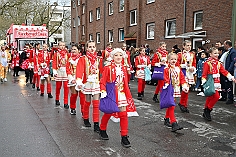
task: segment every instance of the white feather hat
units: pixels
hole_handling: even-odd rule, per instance
[[[114,48],[110,54],[113,59],[113,56],[117,53],[122,53],[124,58],[125,56],[125,52],[120,48],[115,48],[115,50]]]

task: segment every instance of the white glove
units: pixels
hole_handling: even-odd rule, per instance
[[[181,66],[180,64],[181,68],[186,68],[186,64],[181,64]]]
[[[101,98],[105,98],[107,96],[107,92],[106,91],[102,91],[104,92],[101,92]]]
[[[163,86],[163,89],[166,89],[167,88],[169,84],[168,83],[164,83],[166,84]]]
[[[228,80],[231,81],[234,79],[234,76],[233,76],[229,74],[230,75],[227,75]]]
[[[186,94],[189,90],[189,88],[187,84],[183,84],[182,87],[182,89]]]
[[[149,63],[148,68],[151,69],[151,64],[150,65]]]
[[[155,66],[160,67],[161,67],[160,63],[155,63]]]
[[[110,57],[109,56],[106,60],[110,62],[111,60],[112,62],[112,58]]]

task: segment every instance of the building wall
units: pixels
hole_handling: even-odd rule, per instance
[[[231,39],[232,11],[233,1],[228,1],[212,0],[204,1],[203,4],[201,0],[188,0],[186,4],[186,26],[184,30],[184,0],[159,0],[153,3],[147,4],[147,0],[125,0],[125,10],[119,13],[119,0],[80,0],[80,5],[78,6],[79,14],[81,17],[81,24],[79,27],[79,42],[86,42],[89,38],[89,34],[93,34],[93,39],[96,40],[96,33],[100,31],[100,37],[101,43],[96,45],[98,49],[104,49],[106,44],[108,41],[108,30],[113,30],[113,47],[120,47],[123,42],[118,42],[118,29],[123,27],[126,35],[133,32],[137,32],[133,36],[137,38],[136,43],[136,48],[143,44],[149,44],[150,48],[155,50],[161,41],[165,41],[167,44],[167,49],[170,51],[174,44],[178,44],[181,49],[184,38],[165,38],[165,20],[176,18],[176,35],[182,34],[188,32],[194,32],[194,12],[199,11],[203,11],[203,18],[202,31],[206,31],[206,37],[202,38],[202,40],[210,39],[210,43],[203,45],[206,48],[214,46],[216,41],[223,41],[227,39]],[[146,24],[155,22],[155,34],[154,39],[150,40],[146,39]],[[136,9],[137,9],[137,26],[130,26],[130,11]],[[113,2],[113,8],[114,10],[113,15],[108,15],[108,3]],[[101,19],[96,21],[96,8],[100,6],[101,14]],[[89,11],[93,10],[93,22],[89,23]],[[75,41],[75,29],[72,27],[72,41]],[[86,14],[82,15],[82,6],[83,2],[86,6],[85,13]],[[82,36],[82,25],[85,25],[86,35]],[[104,1],[106,2],[105,11],[105,28],[104,25]],[[75,15],[74,9],[72,7],[72,17],[76,16]],[[188,39],[192,41],[192,38]]]

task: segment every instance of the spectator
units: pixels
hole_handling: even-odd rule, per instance
[[[233,47],[232,49],[232,42],[230,40],[226,40],[224,43],[224,47],[226,51],[225,53],[228,53],[225,60],[225,69],[232,75],[234,75],[234,60],[236,57],[236,51]],[[227,79],[225,79],[225,84],[228,97],[228,102],[227,100],[226,104],[233,104],[234,100],[233,99],[233,83]]]
[[[182,52],[181,51],[178,47],[178,45],[174,45],[172,49],[172,52],[177,54],[178,52]]]
[[[146,55],[150,55],[150,49],[148,44],[145,44],[145,51]]]
[[[201,53],[205,51],[205,50],[203,46],[198,46],[196,56],[196,63],[198,63],[198,62],[201,57]]]

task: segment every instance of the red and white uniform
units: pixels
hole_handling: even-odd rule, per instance
[[[111,63],[113,64],[104,67],[104,71],[103,71],[101,80],[100,81],[101,90],[103,93],[106,92],[106,83],[108,82],[112,82],[116,81],[115,92],[116,90],[116,100],[118,107],[126,106],[126,111],[119,112],[114,114],[110,114],[104,113],[103,118],[102,116],[100,128],[102,130],[106,130],[109,119],[113,116],[113,121],[115,118],[117,123],[119,117],[120,125],[120,132],[121,136],[126,136],[128,133],[128,116],[138,116],[138,114],[136,110],[128,84],[127,75],[127,70],[122,64],[118,65],[114,64],[116,63]]]
[[[136,73],[135,77],[141,79],[145,79],[145,77],[144,70],[147,65],[148,67],[150,63],[151,65],[150,58],[150,57],[146,55],[141,55],[141,54],[135,58],[135,66],[137,70],[136,69]]]
[[[141,54],[135,58],[135,62],[136,72],[135,77],[138,78],[138,93],[140,93],[144,92],[146,82],[145,81],[145,75],[144,71],[145,67],[149,66],[150,68],[151,64],[149,56],[145,55],[141,55]]]
[[[80,58],[77,65],[76,70],[76,81],[77,85],[84,85],[83,91],[81,91],[85,94],[92,94],[92,95],[101,93],[100,92],[100,84],[99,86],[100,73],[102,70],[102,58],[96,55],[97,54],[92,54],[88,52],[86,52],[86,57],[85,55]]]
[[[177,56],[178,54],[178,60],[176,64],[176,65],[182,67],[180,68],[186,71],[186,79],[189,85],[190,84],[195,84],[194,77],[195,72],[196,74],[196,58],[194,53],[193,52],[189,52],[184,50],[183,51],[178,53]],[[194,69],[194,72],[190,72],[189,69],[192,68]]]
[[[156,66],[160,67],[161,66],[160,62],[167,62],[167,59],[168,51],[164,50],[162,50],[159,48],[158,47],[157,51],[153,56],[152,63],[151,61],[152,66]]]
[[[71,82],[72,80],[76,80],[75,73],[76,75],[76,67],[79,59],[81,55],[80,53],[76,55],[72,54],[68,60],[66,67],[66,72],[68,76],[68,86],[74,86],[77,84],[72,84]]]
[[[54,53],[53,60],[53,74],[56,75],[57,73],[57,77],[55,77],[55,81],[68,81],[68,78],[66,72],[66,66],[69,56],[68,52],[66,50],[62,50],[58,49],[58,51]]]
[[[185,78],[188,84],[195,84],[194,77],[194,75],[196,71],[196,58],[194,54],[194,53],[183,50],[183,52],[180,52],[176,55],[178,55],[178,59],[176,65],[177,67],[178,65],[181,69],[181,70],[186,72],[186,74]],[[188,104],[188,93],[186,93],[182,91],[181,94],[180,105],[181,105],[187,108]],[[195,70],[192,72],[190,72],[189,69],[192,68]]]
[[[44,77],[48,77],[50,72],[50,68],[49,70],[51,56],[50,52],[46,51],[40,50],[38,56],[38,64],[40,68],[39,69],[41,77],[42,80],[46,78]]]
[[[184,75],[180,68],[181,67],[174,66],[176,67],[170,67],[172,66],[168,65],[169,66],[164,69],[164,84],[170,84],[170,75],[171,77],[171,82],[174,89],[174,97],[180,97],[180,86],[182,86],[182,88],[188,88],[188,86]]]
[[[103,51],[102,56],[104,60],[104,64],[105,66],[108,62],[112,61],[111,55],[110,54],[112,50],[112,49],[108,47]]]
[[[77,54],[72,54],[68,60],[66,67],[66,71],[68,76],[68,85],[69,87],[74,86],[76,86],[76,84],[72,84],[71,82],[72,80],[76,80],[76,68],[79,58],[80,60],[81,53]],[[70,108],[72,109],[76,109],[76,103],[78,95],[79,94],[75,94],[71,93],[70,100]],[[83,114],[83,108],[85,101],[85,96],[80,90],[79,93],[81,109],[81,113]]]
[[[174,89],[174,97],[179,97],[180,95],[180,85],[184,88],[188,89],[188,86],[183,73],[179,67],[171,67],[169,64],[164,70],[164,80],[165,86],[163,88],[171,83]],[[165,118],[169,118],[171,124],[175,122],[176,122],[175,113],[174,115],[175,106],[172,106],[166,109],[166,113]]]
[[[160,61],[161,62],[163,62],[167,64],[167,59],[168,51],[160,49],[161,48],[158,48],[156,53],[154,54],[151,64],[153,66],[161,67]],[[155,94],[158,94],[159,93],[161,88],[163,87],[164,83],[164,81],[162,80],[158,80],[158,83],[156,87]]]
[[[40,77],[39,69],[38,56],[39,51],[37,50],[35,51],[33,51],[33,58],[34,72],[33,80],[33,84],[36,84],[36,87],[39,87]]]
[[[14,51],[12,55],[12,59],[11,68],[13,68],[20,65],[19,63],[20,59],[20,53],[19,55],[18,51]]]
[[[205,108],[207,108],[211,110],[219,99],[220,98],[218,90],[219,91],[221,91],[220,77],[220,73],[227,77],[229,81],[232,81],[233,76],[227,71],[226,71],[221,63],[216,59],[210,57],[204,64],[203,68],[202,79],[202,83],[205,83],[207,79],[208,74],[212,74],[213,75],[215,90],[217,91],[213,95],[206,98]]]
[[[50,70],[49,72],[50,61],[51,55],[50,57],[50,52],[42,50],[40,50],[38,54],[38,58],[39,70],[40,71],[39,74],[41,75],[40,79],[43,80],[47,77],[49,77]],[[51,84],[49,81],[47,84],[47,91],[48,95],[50,93],[51,95]],[[40,89],[42,95],[44,92],[44,84],[40,84]]]
[[[52,64],[53,70],[53,74],[57,76],[55,78],[54,76],[56,83],[56,101],[59,101],[60,94],[60,90],[63,82],[64,94],[64,105],[67,105],[68,103],[68,91],[69,93],[68,84],[68,79],[66,71],[66,66],[69,56],[68,52],[65,50],[58,49],[57,52],[54,52],[53,57],[53,66]]]
[[[131,75],[132,67],[130,59],[130,52],[126,50],[123,50],[126,52],[124,57],[122,61],[122,63],[127,69],[128,74],[128,78],[127,78],[129,82]]]
[[[102,72],[103,65],[102,62],[102,57],[97,56],[97,54],[95,51],[94,54],[93,54],[89,52],[86,52],[86,57],[85,55],[80,58],[77,64],[76,71],[76,84],[84,86],[82,90],[83,94],[88,95],[92,95],[99,94],[100,92],[100,87],[99,82],[100,76],[100,72]],[[93,122],[99,122],[99,100],[92,100],[93,108]],[[85,101],[83,109],[83,119],[89,119],[89,110],[91,102]]]

